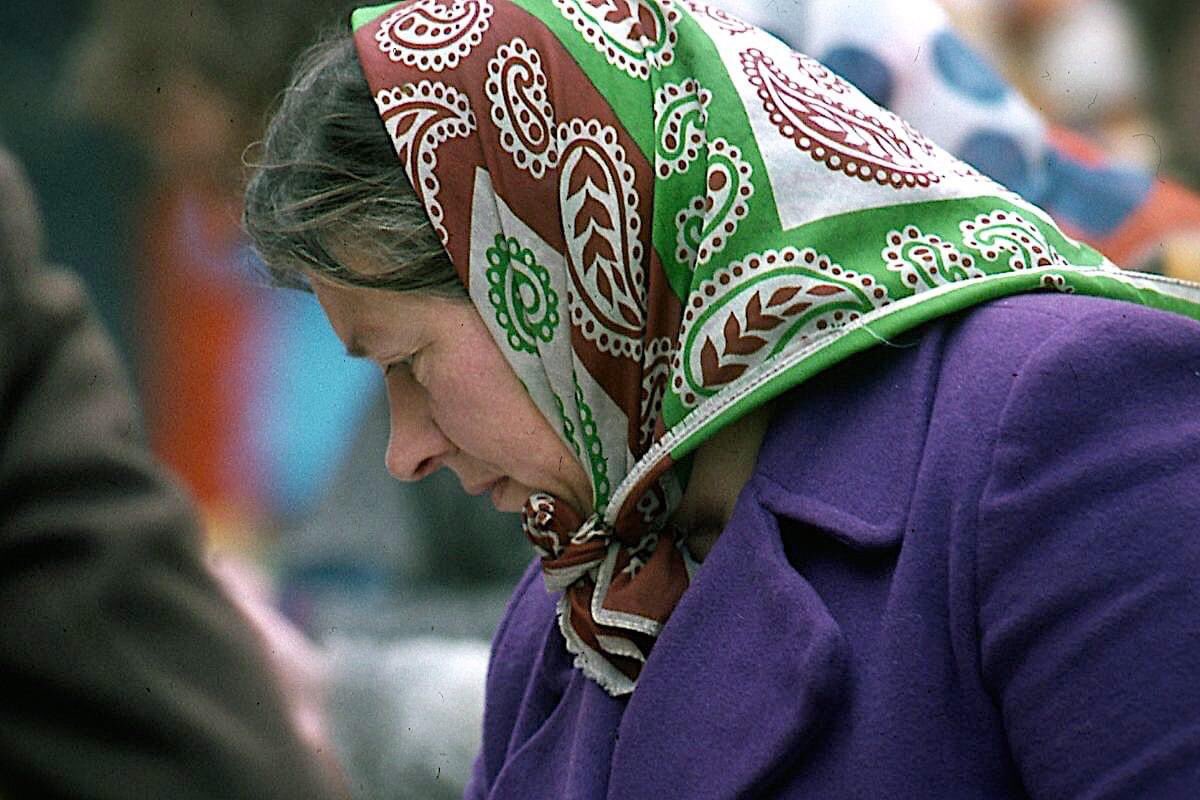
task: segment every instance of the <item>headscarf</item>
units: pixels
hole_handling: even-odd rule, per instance
[[[728,13],[694,0],[410,0],[354,12],[358,53],[387,132],[474,305],[534,401],[590,474],[595,514],[535,493],[525,508],[525,530],[541,555],[546,587],[559,593],[559,627],[578,667],[615,696],[632,692],[640,669],[696,567],[669,517],[680,501],[689,453],[724,425],[839,361],[926,322],[988,300],[1020,292],[1050,290],[1118,297],[1200,316],[1200,293],[1189,285],[1118,271],[1098,253],[1066,237],[1042,211],[958,161],[821,65]]]
[[[721,7],[770,32],[794,49],[810,55],[866,93],[873,101],[904,118],[940,146],[1047,211],[1068,235],[1080,238],[1123,266],[1153,265],[1164,259],[1164,243],[1200,235],[1200,196],[1157,170],[1114,157],[1083,137],[1051,123],[954,30],[946,11],[937,0],[788,0],[785,13],[778,0],[718,0]],[[1002,4],[957,0],[958,10],[989,19]],[[1109,54],[1103,64],[1122,63]]]

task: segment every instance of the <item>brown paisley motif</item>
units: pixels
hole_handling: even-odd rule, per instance
[[[810,79],[824,89],[835,94],[844,95],[851,90],[846,81],[819,62],[812,59],[800,53],[793,54],[797,67],[808,75]]]
[[[518,36],[497,49],[496,56],[489,61],[485,91],[491,103],[491,117],[499,132],[501,147],[510,154],[518,167],[528,171],[536,178],[543,178],[547,169],[556,165],[558,156],[554,133],[553,109],[549,99],[547,80],[540,54]]]
[[[448,234],[444,225],[444,211],[437,197],[441,185],[436,173],[438,147],[448,139],[465,137],[476,129],[476,120],[466,95],[439,82],[423,80],[416,83],[379,91],[375,98],[377,107],[398,156],[404,165],[411,184],[424,205],[431,222],[444,244],[448,243]]]
[[[684,4],[693,14],[705,17],[712,21],[724,32],[731,36],[752,31],[753,27],[737,17],[719,8],[692,0],[687,0]]]
[[[861,180],[899,189],[926,187],[941,180],[941,176],[930,169],[923,157],[933,152],[932,145],[892,115],[865,103],[861,109],[843,101],[857,96],[848,92],[841,100],[830,97],[827,85],[834,76],[818,64],[801,56],[799,60],[805,68],[794,79],[785,74],[762,51],[752,48],[741,53],[742,67],[750,83],[754,86],[771,121],[782,135],[793,140],[797,147],[831,169]]]
[[[645,317],[645,295],[642,247],[637,237],[640,229],[633,169],[627,162],[614,130],[593,120],[576,120],[560,124],[558,137],[560,152],[559,189],[567,246],[567,260],[571,283],[567,295],[573,324],[604,352],[638,358]]]
[[[997,261],[1008,254],[1008,266],[1012,271],[1053,266],[1067,263],[1066,259],[1048,242],[1044,233],[1031,221],[1019,214],[1002,210],[997,210],[960,223],[965,245],[976,251],[987,261]]]
[[[672,389],[686,407],[693,407],[745,373],[752,366],[774,356],[787,346],[806,343],[847,325],[889,302],[887,290],[869,275],[858,275],[808,247],[803,250],[787,247],[779,251],[769,250],[725,266],[704,282],[685,310],[681,340],[684,346],[676,353],[672,368]]]
[[[674,340],[663,336],[650,342],[646,349],[643,361],[643,375],[640,399],[640,426],[639,455],[647,450],[652,442],[657,423],[661,417],[662,400],[667,387],[674,350]]]
[[[380,49],[392,61],[435,72],[454,68],[482,39],[494,10],[490,0],[456,0],[452,4],[441,0],[420,0],[414,3],[401,6],[381,21],[374,35]]]
[[[673,50],[677,37],[675,26],[681,15],[672,0],[553,0],[554,4],[584,38],[612,64],[636,79],[647,80],[652,67],[661,67],[671,63],[674,57]]]

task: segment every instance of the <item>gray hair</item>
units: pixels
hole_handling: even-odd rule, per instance
[[[251,166],[255,170],[246,190],[243,222],[276,285],[307,289],[306,270],[340,283],[401,291],[421,291],[460,298],[466,294],[441,243],[413,189],[378,114],[355,51],[352,34],[343,29],[325,36],[301,57]],[[336,255],[349,252],[385,269],[368,275],[345,267]]]

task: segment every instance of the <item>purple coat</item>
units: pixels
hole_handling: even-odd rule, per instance
[[[554,623],[553,601],[533,568],[518,586],[496,636],[488,681],[483,746],[467,796],[473,798],[915,798],[1200,798],[1200,323],[1102,299],[1037,294],[996,301],[841,364],[780,400],[753,476],[742,491],[732,518],[662,633],[631,697],[614,699],[574,669]]]

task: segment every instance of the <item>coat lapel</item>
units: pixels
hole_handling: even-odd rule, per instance
[[[822,600],[786,560],[777,520],[762,504],[754,480],[743,491],[730,521],[658,641],[622,719],[613,758],[608,797],[648,797],[730,798],[752,796],[769,784],[776,770],[805,750],[839,702],[846,673],[847,645]]]

